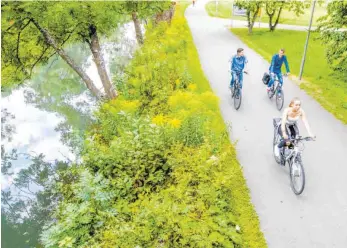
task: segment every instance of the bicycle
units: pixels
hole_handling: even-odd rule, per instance
[[[242,100],[242,91],[241,86],[239,82],[239,75],[243,72],[236,72],[236,76],[235,81],[233,85],[233,88],[231,88],[231,98],[234,98],[234,107],[237,111],[240,108]],[[243,73],[247,74],[246,70],[245,72],[244,70]],[[230,70],[229,71],[230,73]]]
[[[277,76],[275,73],[274,78],[274,82],[270,89],[271,90],[267,92],[269,99],[273,99],[272,98],[276,93],[276,106],[279,111],[283,108],[284,100],[284,95],[283,91],[282,86],[279,81]],[[287,74],[283,74],[283,76],[287,77]]]
[[[314,141],[315,139],[311,137],[304,137],[300,136],[296,137],[290,137],[289,145],[285,147],[284,151],[283,153],[283,149],[280,149],[280,155],[278,158],[275,154],[275,147],[280,143],[281,139],[279,132],[279,125],[278,123],[280,119],[274,119],[273,123],[275,127],[274,129],[273,148],[273,152],[275,160],[278,164],[282,164],[284,167],[287,162],[289,165],[289,173],[291,189],[296,195],[300,195],[303,191],[305,186],[305,173],[301,156],[302,152],[305,148],[303,141]],[[297,188],[296,181],[297,177],[301,181],[301,185]],[[300,144],[302,145],[300,148]]]

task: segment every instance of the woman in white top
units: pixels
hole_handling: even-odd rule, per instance
[[[297,121],[301,118],[307,130],[310,137],[314,138],[314,136],[311,131],[306,116],[305,112],[301,107],[301,102],[299,98],[293,98],[290,103],[288,108],[285,108],[282,116],[281,123],[279,130],[279,133],[283,139],[280,143],[279,142],[278,148],[283,148],[286,144],[288,145],[289,140],[288,136],[290,135],[292,139],[293,138],[297,137],[299,135],[299,131],[297,125]],[[276,156],[277,155],[279,155],[279,149],[275,149]]]

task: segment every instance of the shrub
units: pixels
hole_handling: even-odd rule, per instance
[[[98,121],[89,134],[83,159],[89,174],[77,182],[74,187],[76,198],[65,199],[56,213],[57,222],[50,225],[42,235],[44,243],[47,247],[198,247],[249,247],[256,248],[267,247],[264,238],[259,229],[259,223],[251,203],[245,181],[219,111],[218,100],[213,94],[202,72],[189,29],[183,15],[183,10],[177,9],[171,27],[161,23],[157,28],[150,27],[146,33],[146,40],[143,46],[136,54],[128,68],[120,99],[103,104],[97,113]],[[95,181],[91,175],[97,175]]]

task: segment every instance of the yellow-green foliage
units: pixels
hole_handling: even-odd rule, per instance
[[[170,27],[165,24],[146,30],[146,40],[143,46],[137,53],[127,71],[128,76],[119,98],[104,104],[97,113],[98,121],[90,132],[90,136],[86,143],[84,163],[89,172],[84,172],[78,185],[85,185],[89,192],[83,192],[83,188],[75,187],[77,197],[61,205],[69,207],[69,213],[63,210],[57,214],[59,221],[46,230],[43,236],[47,247],[96,247],[242,247],[259,248],[266,247],[266,242],[259,228],[258,218],[250,201],[249,193],[233,147],[230,143],[229,136],[219,110],[218,99],[212,92],[202,70],[189,28],[183,16],[184,6],[178,5],[174,19]],[[101,180],[93,179],[88,173],[95,175]],[[77,211],[80,204],[84,207]],[[63,225],[69,225],[68,231]]]
[[[225,164],[235,163],[233,169],[240,170],[236,161],[230,161],[230,157],[234,155],[229,151],[225,151],[218,157],[211,155],[210,148],[207,144],[197,149],[177,147],[176,154],[167,162],[172,165],[171,183],[159,192],[147,197],[142,197],[137,201],[127,206],[127,211],[123,211],[124,217],[109,221],[111,225],[116,227],[111,230],[103,231],[102,241],[114,247],[122,243],[126,248],[136,244],[142,247],[156,247],[160,244],[164,247],[182,247],[186,245],[193,245],[193,247],[242,247],[242,235],[238,231],[238,222],[232,201],[233,196],[232,190],[234,174]],[[123,221],[126,216],[131,216],[132,221]],[[236,174],[241,172],[237,170]]]

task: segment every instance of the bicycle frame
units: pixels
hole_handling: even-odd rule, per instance
[[[290,149],[288,145],[287,149],[292,150],[289,155],[283,158],[289,162],[290,160],[295,161],[296,158],[301,156],[302,150],[301,151],[298,145],[299,143],[300,142],[304,140],[307,141],[312,139],[310,137],[306,137],[302,138],[300,135],[299,138],[292,139],[291,138],[289,142],[295,147],[292,149]],[[285,154],[283,155],[285,156]]]
[[[235,83],[237,83],[238,86],[240,86],[239,83],[239,78],[242,72],[236,72],[238,73],[234,73],[236,74]],[[234,85],[235,85],[235,84],[234,83]]]
[[[275,92],[274,93],[278,91],[276,90],[282,89],[282,85],[281,85],[279,80],[276,74],[274,76],[274,82],[271,88],[271,91]],[[276,84],[276,88],[275,85],[275,83]],[[277,82],[277,85],[276,83]]]
[[[236,75],[235,81],[233,85],[233,89],[234,88],[232,96],[234,96],[236,91],[236,89],[240,89],[239,77],[242,72],[239,72],[235,73]]]
[[[291,160],[295,161],[295,160],[299,154],[300,155],[301,155],[301,151],[299,149],[297,145],[297,143],[293,144],[295,146],[293,147],[295,148],[291,149],[287,147],[286,149],[292,150],[288,156],[283,158],[285,159],[285,160],[289,162]],[[282,155],[285,156],[285,154]]]
[[[291,150],[287,157],[284,153],[283,156],[284,160],[289,162],[290,160],[295,161],[295,159],[299,156],[301,156],[302,151],[300,150],[298,145],[300,141],[309,139],[307,138],[309,137],[302,138],[300,135],[299,138],[295,139],[290,139],[289,142],[295,147],[292,149],[289,148],[290,145],[287,146],[286,149]],[[279,119],[275,122],[274,120],[275,129],[276,135],[280,136],[279,135],[279,130],[280,126],[278,122],[280,119]]]
[[[274,74],[273,77],[274,81],[272,85],[268,91],[267,94],[270,100],[275,96],[276,100],[276,105],[278,110],[281,110],[283,106],[284,102],[284,97],[283,99],[284,93],[282,89],[282,85],[279,80],[277,74]]]

